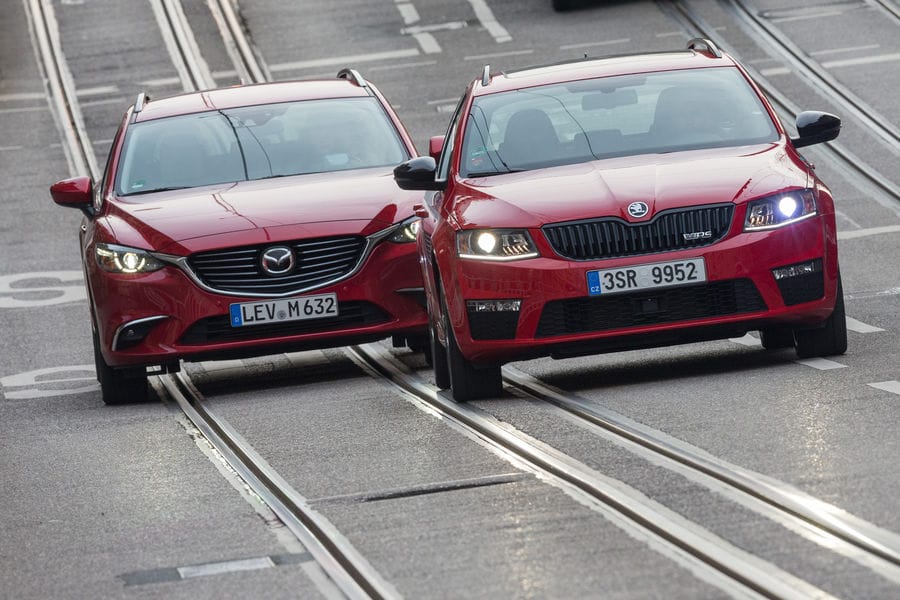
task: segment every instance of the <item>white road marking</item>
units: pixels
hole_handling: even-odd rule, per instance
[[[854,220],[845,213],[843,211],[835,210],[835,214],[845,221],[849,224],[856,229],[863,229],[861,225]]]
[[[729,338],[729,341],[743,345],[748,347],[761,346],[761,342],[759,338],[756,337],[749,333],[746,333],[743,337],[739,338]]]
[[[194,566],[178,567],[177,570],[180,576],[184,579],[195,577],[214,575],[232,572],[255,570],[274,567],[275,565],[271,558],[267,557],[236,560]]]
[[[656,33],[655,37],[659,39],[674,37],[688,38],[688,36],[684,33],[680,31],[673,31],[669,32]]]
[[[404,21],[404,23],[408,25],[419,21],[420,17],[414,5],[408,2],[398,2],[396,6],[400,13]]]
[[[47,106],[38,106],[36,107],[26,107],[16,108],[0,109],[0,114],[9,114],[29,112],[36,112],[40,111],[47,112]]]
[[[524,55],[531,54],[535,51],[532,49],[526,49],[528,50],[512,51],[487,54],[465,56],[463,60],[478,60],[494,58],[507,56]]]
[[[114,85],[109,85],[107,86],[100,86],[89,88],[83,88],[76,91],[76,96],[80,98],[92,96],[114,94],[119,94],[121,93],[118,87]]]
[[[175,77],[171,77],[167,78],[163,78],[146,80],[138,82],[142,87],[169,87],[178,85],[182,82],[179,78]]]
[[[771,68],[761,69],[760,74],[766,77],[774,75],[782,75],[789,74],[793,71],[786,67],[773,67]]]
[[[848,59],[829,61],[821,63],[824,68],[830,68],[861,65],[896,61],[900,60],[900,53],[891,53],[864,57],[860,57]]]
[[[463,21],[454,21],[444,23],[428,25],[418,25],[401,29],[401,34],[414,35],[418,33],[424,33],[438,31],[449,31],[462,29],[467,27],[467,23]]]
[[[845,299],[866,299],[879,297],[900,295],[900,287],[892,288],[886,290],[870,292],[862,292],[851,294],[845,294]]]
[[[804,15],[799,15],[777,18],[771,19],[771,23],[781,23],[793,21],[805,20],[838,16],[842,16],[845,11],[835,10],[831,10],[822,12]]]
[[[368,72],[385,71],[433,65],[437,64],[437,61],[433,60],[429,60],[427,61],[418,61],[385,65],[374,66],[367,69]],[[394,105],[396,109],[398,105]]]
[[[332,57],[302,61],[299,61],[270,65],[270,71],[273,72],[296,70],[329,66],[342,66],[364,62],[372,62],[376,61],[419,56],[421,52],[416,48],[410,48],[401,50],[380,52]]]
[[[866,324],[850,317],[846,317],[846,325],[848,329],[858,333],[872,333],[885,331],[884,329]]]
[[[21,146],[0,146],[0,152],[7,151],[13,151],[20,150],[25,147]]]
[[[900,232],[900,225],[892,225],[890,226],[886,226],[862,229],[851,231],[842,231],[837,233],[838,240],[844,240],[865,237],[887,233],[896,233]]]
[[[827,55],[853,52],[874,49],[879,48],[880,44],[869,44],[871,45],[866,45],[822,50],[809,52],[811,56],[822,56]]]
[[[419,45],[424,54],[431,54],[440,53],[442,50],[435,37],[431,33],[425,32],[413,33],[412,36]]]
[[[867,384],[871,387],[898,395],[900,395],[900,381],[892,380],[893,381],[888,381],[876,383]]]
[[[558,48],[561,50],[565,50],[585,48],[622,44],[626,44],[630,42],[631,38],[618,38],[620,39],[607,40],[603,41],[571,44],[563,45]]]
[[[16,308],[39,307],[86,300],[87,296],[83,280],[83,273],[79,270],[65,271],[31,272],[0,276],[0,308]],[[27,283],[36,281],[36,285]]]
[[[62,396],[95,391],[99,389],[96,378],[94,365],[74,365],[70,366],[43,368],[0,378],[0,385],[3,389],[3,396],[8,400],[33,399]],[[13,390],[8,388],[27,388]],[[73,373],[82,373],[77,377]]]
[[[812,358],[808,359],[801,359],[794,361],[800,364],[814,368],[818,370],[830,370],[842,368],[847,368],[847,365],[846,365],[822,358]]]
[[[468,0],[473,9],[476,17],[482,26],[487,30],[497,43],[504,43],[512,40],[511,36],[508,32],[495,18],[492,11],[485,0]]]
[[[46,97],[44,93],[12,93],[10,94],[0,94],[0,102],[31,100],[42,100]]]

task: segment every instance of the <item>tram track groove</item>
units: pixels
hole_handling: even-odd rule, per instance
[[[583,463],[522,432],[471,404],[457,402],[420,378],[384,350],[370,344],[345,348],[351,359],[374,378],[380,379],[424,405],[431,411],[528,465],[548,479],[573,488],[664,543],[669,544],[731,584],[726,590],[730,593],[750,593],[768,598],[789,598],[830,597],[826,592],[762,559],[737,548],[663,506],[645,498],[637,491],[623,491],[624,482],[612,482]]]
[[[210,410],[204,398],[185,373],[156,376],[166,394],[177,403],[180,409],[235,472],[301,542],[321,567],[348,598],[396,599],[401,597],[395,588],[383,578],[337,529],[322,515],[310,507],[309,501],[297,491],[258,454],[254,448],[223,418]]]
[[[551,386],[513,367],[503,368],[503,378],[508,386],[539,401],[550,404],[575,417],[599,427],[613,435],[638,445],[655,454],[671,460],[729,487],[790,517],[813,527],[832,544],[839,540],[885,562],[865,565],[887,578],[900,584],[900,535],[878,527],[843,510],[789,486],[710,455],[702,455],[677,440],[668,440],[649,428],[630,422],[618,415]]]
[[[860,188],[872,192],[872,196],[877,202],[900,216],[900,187],[876,170],[839,142],[833,141],[822,145],[818,148],[831,162]],[[670,2],[655,0],[659,10],[679,25],[689,37],[704,37],[712,40],[723,49],[739,58],[739,53],[726,41],[721,39],[714,28],[683,0],[674,0]],[[760,86],[775,108],[781,119],[790,122],[801,112],[800,108],[755,69],[751,66],[745,65],[752,74],[755,82]]]
[[[46,79],[50,102],[58,117],[64,140],[63,145],[72,174],[87,173],[96,181],[99,176],[99,170],[94,151],[87,135],[76,94],[74,82],[63,55],[51,0],[26,0],[25,7],[38,55],[38,62]]]
[[[265,63],[257,54],[242,23],[235,5],[231,0],[207,0],[208,6],[216,22],[230,58],[235,66],[238,76],[242,83],[259,83],[271,81],[272,77]]]
[[[327,519],[309,507],[307,500],[289,485],[228,423],[205,407],[201,394],[182,371],[177,374],[153,376],[150,381],[160,396],[168,395],[235,473],[273,512],[310,553],[325,573],[348,598],[394,599],[402,597],[393,586],[385,580]],[[49,0],[26,0],[41,63],[46,72],[50,96],[63,121],[65,150],[73,158],[71,167],[75,173],[88,171],[95,182],[99,179],[99,169],[81,118],[72,80],[60,48]],[[216,84],[202,57],[180,4],[175,0],[151,0],[159,23],[185,91],[211,88]]]
[[[720,0],[726,9],[755,36],[755,40],[762,41],[784,59],[815,87],[825,91],[852,116],[864,124],[881,139],[889,151],[896,152],[900,144],[900,130],[887,119],[830,73],[823,65],[810,56],[777,29],[755,9],[742,0]]]

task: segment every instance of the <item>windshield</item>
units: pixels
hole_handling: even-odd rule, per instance
[[[132,125],[127,133],[116,184],[117,195],[131,195],[166,190],[283,176],[395,165],[409,158],[407,151],[386,113],[375,98],[346,98],[307,101],[235,108],[154,120]]]
[[[757,95],[737,69],[727,67],[675,71],[602,78],[529,88],[483,96],[475,100],[466,125],[461,157],[460,174],[464,177],[484,176],[627,155],[671,152],[703,148],[738,146],[776,141],[779,134]]]

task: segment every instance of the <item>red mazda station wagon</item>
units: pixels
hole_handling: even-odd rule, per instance
[[[54,183],[50,192],[57,205],[79,208],[85,214],[79,239],[90,305],[97,373],[105,403],[114,404],[146,398],[148,373],[179,370],[181,360],[232,358],[367,342],[390,337],[415,349],[425,348],[427,317],[415,244],[414,202],[421,195],[397,189],[391,169],[416,154],[411,138],[382,94],[354,70],[345,69],[333,80],[283,82],[232,87],[151,100],[142,94],[126,113],[114,140],[102,180],[96,185],[86,176]]]
[[[796,118],[798,137],[789,139],[769,103],[739,63],[706,40],[692,40],[684,51],[602,58],[494,74],[487,67],[464,93],[445,136],[431,138],[431,155],[409,160],[393,171],[400,188],[430,191],[416,210],[422,218],[417,244],[424,275],[436,382],[460,401],[501,393],[501,363],[540,356],[565,357],[734,337],[759,330],[764,348],[794,347],[801,358],[844,353],[847,342],[832,196],[796,148],[835,139],[842,125],[835,115],[805,111]]]

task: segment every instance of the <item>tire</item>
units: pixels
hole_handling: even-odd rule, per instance
[[[433,365],[433,361],[431,347],[429,341],[429,337],[425,335],[414,335],[406,337],[406,345],[413,353],[422,353],[429,367]]]
[[[844,354],[847,349],[847,336],[845,307],[841,280],[839,275],[837,290],[837,294],[834,311],[820,328],[807,330],[795,330],[797,356],[801,358],[809,358]]]
[[[578,4],[578,0],[553,0],[552,3],[553,9],[558,12],[562,12],[574,9]]]
[[[495,364],[478,368],[470,362],[461,354],[452,329],[448,326],[447,333],[447,339],[448,343],[447,352],[450,382],[453,396],[458,403],[483,398],[500,396],[502,392],[502,380],[500,364]]]
[[[446,348],[441,344],[437,338],[433,324],[429,324],[429,330],[430,346],[436,386],[442,390],[450,389],[451,384],[447,353]]]
[[[774,350],[794,347],[795,345],[793,330],[789,328],[772,328],[768,329],[760,330],[760,339],[763,347],[768,350]]]
[[[93,340],[96,374],[101,387],[102,400],[107,405],[120,405],[147,401],[148,395],[148,383],[145,367],[137,367],[116,369],[106,364],[99,347],[99,337],[94,331]]]

